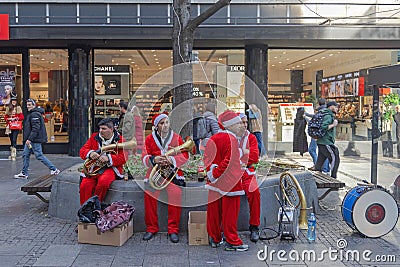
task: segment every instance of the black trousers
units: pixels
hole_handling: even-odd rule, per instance
[[[10,132],[9,136],[11,144],[12,147],[16,147],[17,143],[17,139],[19,132],[19,130],[11,130],[11,134]]]
[[[322,145],[318,144],[318,156],[317,161],[315,165],[315,169],[316,171],[320,171],[322,170],[322,166],[326,159],[328,159],[330,164],[331,170],[331,177],[336,178],[337,178],[337,173],[340,161],[339,152],[338,148],[334,145]]]

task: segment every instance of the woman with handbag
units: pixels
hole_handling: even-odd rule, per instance
[[[12,97],[10,102],[6,109],[5,115],[5,119],[7,123],[8,132],[11,144],[10,151],[11,149],[11,154],[10,158],[15,161],[16,156],[16,152],[17,138],[20,130],[22,130],[22,124],[24,117],[21,106],[18,105],[17,99],[16,97]],[[7,131],[6,129],[6,133],[7,135]]]

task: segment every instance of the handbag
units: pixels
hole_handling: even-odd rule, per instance
[[[22,121],[10,121],[9,125],[10,130],[22,130]]]

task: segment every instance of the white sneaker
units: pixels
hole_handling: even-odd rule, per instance
[[[49,173],[52,175],[58,175],[60,172],[60,170],[58,169],[54,170],[53,170]]]
[[[17,179],[28,179],[28,175],[24,175],[22,172],[16,175],[14,175],[14,178]]]

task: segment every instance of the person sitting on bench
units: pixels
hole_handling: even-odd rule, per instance
[[[117,149],[116,153],[100,153],[99,150],[104,146],[117,143],[122,143],[124,138],[115,130],[113,121],[109,118],[105,118],[98,123],[99,128],[99,132],[93,133],[86,143],[83,146],[80,150],[80,157],[85,160],[89,159],[98,161],[104,165],[95,175],[87,177],[83,171],[81,174],[82,179],[80,185],[80,203],[81,205],[87,200],[94,195],[98,196],[102,203],[106,195],[111,184],[117,177],[121,179],[123,178],[123,165],[125,164],[128,154],[121,149]]]

